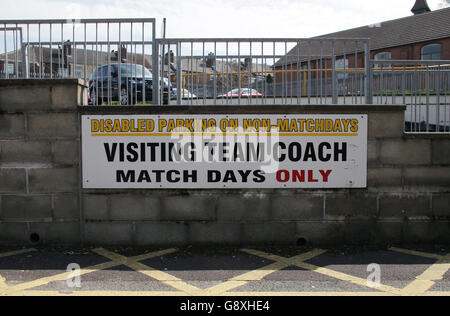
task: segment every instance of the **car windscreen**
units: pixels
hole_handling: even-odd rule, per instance
[[[146,79],[151,79],[152,75],[149,70],[140,65],[134,64],[122,64],[121,66],[120,64],[121,70],[121,75],[122,77],[126,77],[143,78],[143,68],[144,70]]]

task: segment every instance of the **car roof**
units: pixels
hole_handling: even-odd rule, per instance
[[[104,67],[113,66],[124,65],[137,66],[142,66],[140,67],[144,66],[140,64],[124,63],[119,64],[117,63],[110,63],[112,64],[107,64],[100,66],[99,66],[95,69],[99,69]],[[148,68],[145,69],[149,70]]]

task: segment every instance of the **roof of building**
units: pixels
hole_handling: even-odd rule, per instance
[[[371,50],[378,50],[440,39],[450,37],[450,8],[447,8],[397,19],[375,24],[328,34],[316,37],[313,39],[330,38],[366,38],[370,39]],[[298,55],[298,48],[294,47],[288,54],[288,62],[292,62],[292,57]],[[357,49],[354,45],[350,45],[345,53],[352,53]],[[312,55],[320,55],[318,47],[312,49]],[[286,59],[281,59],[277,64],[286,64]],[[357,50],[361,51],[363,46]]]
[[[112,64],[114,60],[110,58],[114,57],[114,53],[110,53],[103,51],[77,49],[72,51],[72,55],[68,57],[69,62],[73,63],[76,55],[76,64],[79,65],[88,65],[101,66],[107,64],[109,59]],[[44,64],[52,63],[57,64],[61,62],[60,50],[55,48],[51,49],[48,47],[43,47],[33,46],[28,49],[28,61],[31,65],[34,63],[39,64],[41,59]],[[138,54],[129,52],[127,56],[130,63],[142,64],[142,54]],[[13,62],[17,59],[21,63],[21,50],[8,52],[8,58],[9,62]],[[152,55],[145,55],[145,66],[151,70],[152,68]],[[0,60],[6,60],[4,53],[0,55]]]
[[[215,67],[208,67],[204,57],[200,58],[183,57],[181,61],[182,71],[185,73],[192,73],[213,75],[217,73],[222,73],[239,72],[238,62],[231,60],[227,62],[221,59],[217,59],[215,63]],[[95,66],[100,66],[108,64],[108,59],[112,63],[116,62],[112,58],[115,54],[102,51],[77,49],[72,51],[72,55],[68,59],[71,64],[76,56],[77,61],[76,64],[82,66],[86,61],[86,65]],[[60,61],[59,50],[55,48],[51,51],[49,47],[41,47],[34,46],[28,50],[30,66],[34,63],[39,64],[40,60],[49,65],[50,61],[57,65]],[[142,54],[128,52],[127,59],[129,63],[142,64]],[[8,58],[9,62],[14,62],[16,54],[19,62],[21,62],[21,50],[8,52]],[[255,71],[268,71],[272,68],[266,65],[254,64],[252,70]],[[152,55],[145,55],[145,67],[152,71]],[[176,71],[176,57],[175,56],[173,61],[170,68],[173,75]],[[5,53],[0,54],[0,60],[5,60]],[[245,67],[241,66],[241,71],[248,71]],[[168,72],[168,67],[165,63],[165,72]]]
[[[225,73],[237,73],[239,70],[239,66],[236,60],[231,59],[227,62],[220,58],[215,61],[215,65],[212,67],[208,67],[206,62],[204,58],[192,58],[188,56],[186,57],[182,57],[181,63],[181,67],[184,73],[190,73],[208,74],[212,75],[218,73],[218,74]],[[259,72],[270,71],[271,67],[267,65],[259,63],[253,63],[252,66],[251,71],[255,72]],[[240,70],[242,73],[250,70],[242,64]],[[176,62],[172,64],[176,67]]]
[[[400,46],[444,38],[450,37],[450,8],[443,9],[421,14],[384,22],[376,25],[372,25],[324,35],[318,38],[337,38],[341,37],[360,38],[370,38],[371,42],[371,46],[373,50],[392,47]]]

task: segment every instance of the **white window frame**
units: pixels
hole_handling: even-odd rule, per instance
[[[442,44],[438,43],[434,43],[426,45],[421,48],[421,60],[438,60],[442,59]],[[424,56],[425,55],[431,55],[431,57],[437,54],[437,52],[433,52],[424,54],[424,50],[427,48],[432,47],[432,46],[437,47],[439,46],[440,47],[439,58],[430,58],[425,59]]]
[[[16,65],[9,63],[7,64],[5,64],[4,69],[5,73],[7,73],[9,75],[14,75],[15,71],[15,67],[14,66]]]
[[[347,58],[341,58],[336,60],[335,67],[337,69],[345,69],[348,71],[346,72],[339,71],[338,70],[337,75],[338,80],[343,80],[348,79],[349,75],[349,59]]]
[[[392,53],[387,51],[382,52],[378,53],[374,56],[374,60],[376,61],[381,60],[391,60],[392,58]],[[376,68],[380,68],[391,67],[391,64],[375,64],[374,67]],[[388,55],[389,57],[386,56]]]

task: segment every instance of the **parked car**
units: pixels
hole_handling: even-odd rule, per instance
[[[264,95],[257,91],[258,90],[245,88],[243,89],[235,89],[227,93],[228,94],[219,95],[218,98],[227,98],[252,97],[250,98],[257,97],[264,97]]]
[[[198,97],[187,89],[183,89],[183,92],[181,97],[184,99],[195,99]],[[177,88],[172,88],[171,93],[171,100],[176,100],[177,98],[177,90],[178,92]]]
[[[145,89],[145,100],[151,102],[153,94],[153,79],[152,73],[141,65],[133,64],[112,64],[99,67],[94,71],[89,83],[89,96],[90,104],[95,105],[100,105],[111,100],[111,102],[119,102],[120,105],[132,105],[143,101],[143,92]],[[170,89],[167,78],[160,79],[160,86],[163,87],[163,104],[168,104]],[[110,88],[110,100],[108,96],[108,85]],[[120,81],[119,78],[119,66],[120,68]],[[145,73],[145,84],[143,83],[144,77]]]

